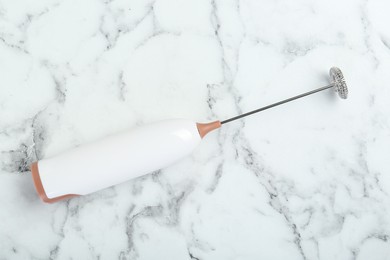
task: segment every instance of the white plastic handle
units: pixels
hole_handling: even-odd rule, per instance
[[[97,142],[81,146],[53,157],[39,161],[32,169],[35,184],[39,194],[39,181],[47,199],[41,198],[47,202],[52,202],[59,198],[75,195],[85,195],[110,186],[118,184],[165,167],[186,156],[191,153],[201,140],[197,124],[190,120],[179,119],[175,120],[167,120],[136,128],[136,129],[106,138]]]

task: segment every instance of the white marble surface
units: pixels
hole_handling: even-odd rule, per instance
[[[322,259],[390,259],[390,2],[386,0],[311,1],[219,0],[96,1],[54,0],[28,1],[0,0],[0,259]],[[226,118],[328,83],[328,70],[334,64],[344,71],[350,90],[350,99],[343,101],[329,91],[228,125],[208,136],[193,155],[170,167],[136,180],[86,196],[51,205],[42,203],[34,192],[28,165],[33,161],[122,130],[157,120],[171,118],[189,118],[202,122]]]

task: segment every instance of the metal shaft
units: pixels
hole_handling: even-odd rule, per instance
[[[260,112],[285,103],[304,97],[321,91],[334,87],[334,83],[314,90],[295,96],[278,102],[266,106],[249,112],[230,118],[220,122],[222,123],[220,124],[224,124],[241,118]]]

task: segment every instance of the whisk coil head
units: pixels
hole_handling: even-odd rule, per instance
[[[348,95],[348,89],[343,74],[340,69],[336,67],[332,67],[330,70],[330,76],[332,80],[332,83],[334,86],[335,91],[339,94],[340,98],[345,99],[347,99]]]

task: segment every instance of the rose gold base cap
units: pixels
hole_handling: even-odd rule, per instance
[[[43,187],[39,173],[38,164],[38,162],[34,162],[31,166],[31,171],[34,184],[34,185],[39,196],[43,202],[48,203],[53,203],[62,200],[74,197],[80,195],[73,194],[69,194],[53,198],[48,198]]]

